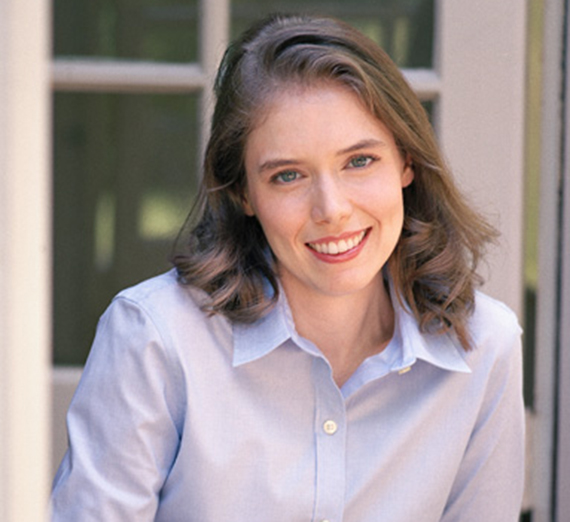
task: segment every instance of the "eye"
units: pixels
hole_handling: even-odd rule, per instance
[[[298,179],[299,177],[299,173],[295,171],[284,171],[277,173],[272,179],[273,182],[286,184],[290,183]]]
[[[349,167],[356,168],[362,168],[366,167],[376,160],[374,157],[366,155],[359,155],[350,159],[349,163]]]

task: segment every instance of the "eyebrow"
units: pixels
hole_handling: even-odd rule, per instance
[[[383,141],[376,139],[364,139],[340,151],[335,155],[340,156],[371,147],[384,147],[387,145]],[[265,171],[277,169],[290,166],[297,165],[300,161],[293,159],[285,159],[280,159],[268,160],[264,162],[259,166],[258,170],[259,174]]]
[[[360,150],[371,147],[385,147],[386,143],[380,140],[376,139],[365,139],[360,141],[355,144],[348,147],[338,152],[337,155],[342,155]]]
[[[300,163],[293,159],[277,159],[275,160],[269,160],[262,163],[258,169],[259,174],[265,172],[263,171],[271,170],[294,165]]]

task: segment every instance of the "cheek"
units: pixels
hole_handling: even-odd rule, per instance
[[[267,198],[262,201],[258,201],[259,205],[254,205],[256,211],[255,214],[263,230],[267,240],[275,254],[285,246],[289,249],[302,232],[304,223],[303,216],[303,211],[286,198]]]
[[[266,236],[270,244],[275,244],[286,240],[294,236],[295,230],[295,225],[293,220],[288,214],[277,209],[273,209],[271,212],[261,212],[256,215]]]
[[[364,193],[362,201],[366,201],[366,207],[372,215],[376,215],[379,219],[388,219],[392,217],[397,219],[404,214],[404,208],[402,188],[399,185],[393,184],[387,185],[379,185],[371,189]]]

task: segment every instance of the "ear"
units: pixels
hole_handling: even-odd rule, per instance
[[[411,157],[407,153],[402,176],[402,188],[406,188],[413,182],[414,178],[414,170],[413,163]]]

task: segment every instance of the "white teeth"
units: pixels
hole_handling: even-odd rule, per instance
[[[363,239],[365,235],[365,231],[362,231],[357,235],[351,238],[341,240],[337,242],[321,243],[309,243],[310,247],[320,253],[332,255],[342,254],[356,247]]]

